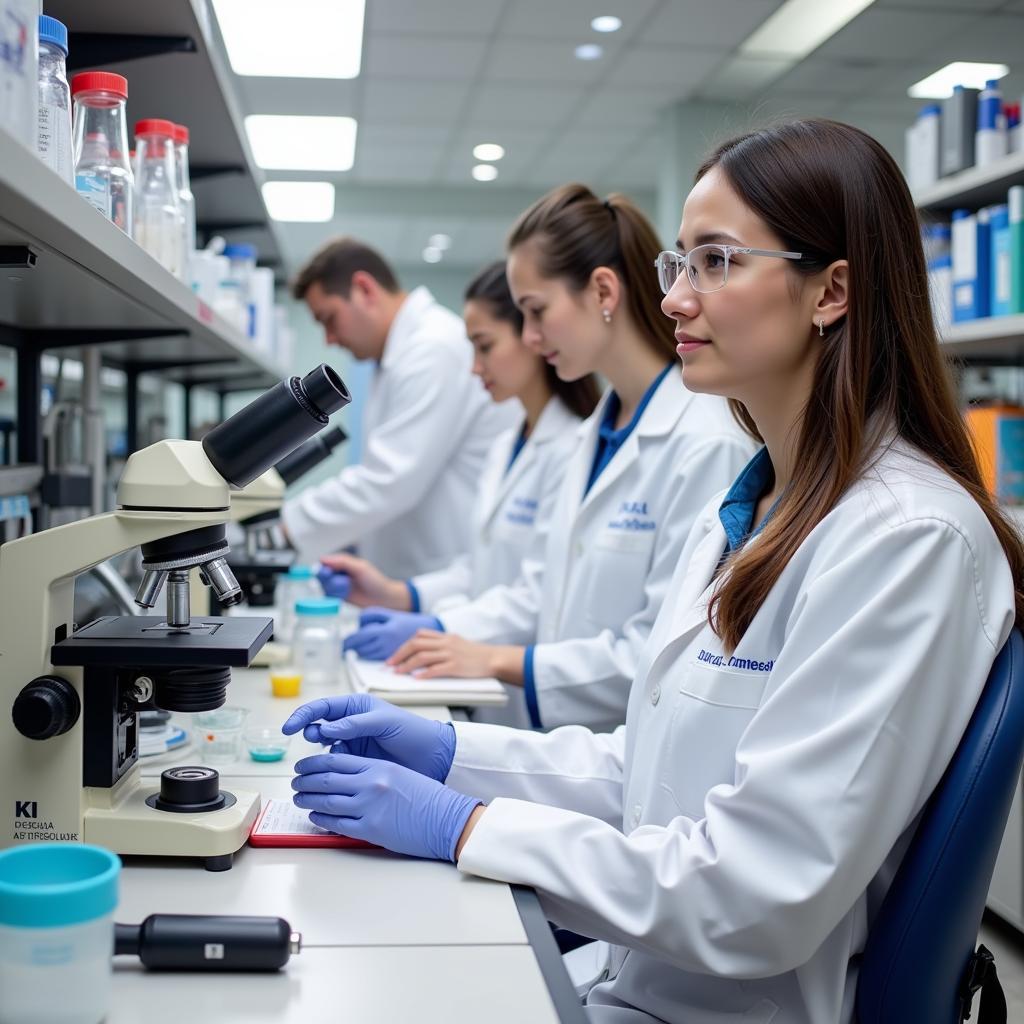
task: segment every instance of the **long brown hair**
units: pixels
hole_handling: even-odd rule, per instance
[[[504,259],[492,263],[479,272],[467,286],[464,295],[464,301],[475,301],[484,303],[494,318],[512,326],[517,334],[521,335],[524,321],[523,314],[515,304],[508,285]],[[564,381],[558,377],[552,365],[544,362],[545,379],[549,390],[559,398],[567,408],[580,418],[586,418],[594,411],[600,396],[600,389],[596,378],[592,373],[573,381]]]
[[[539,250],[541,276],[550,279],[563,279],[575,293],[583,290],[597,267],[609,267],[617,273],[624,287],[627,309],[634,324],[656,353],[668,360],[676,359],[673,322],[663,315],[660,304],[661,298],[655,282],[653,265],[661,246],[655,230],[640,209],[624,195],[612,193],[602,202],[585,184],[573,183],[553,189],[520,215],[510,233],[506,247],[511,250],[531,239]]]
[[[1017,620],[1024,621],[1024,545],[984,486],[933,323],[917,215],[907,185],[894,160],[876,140],[854,127],[827,120],[808,118],[744,134],[720,145],[698,169],[697,180],[717,167],[738,195],[781,239],[785,248],[806,254],[791,272],[808,276],[843,258],[850,263],[848,314],[827,331],[800,429],[794,475],[757,544],[741,549],[728,565],[709,607],[709,619],[729,651],[734,649],[793,554],[865,469],[891,429],[922,452],[964,488],[984,511],[1006,554],[1015,581]],[[739,403],[733,403],[746,425],[754,427],[752,419]]]

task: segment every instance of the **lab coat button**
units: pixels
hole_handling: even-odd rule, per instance
[[[656,684],[652,689],[650,694],[650,698],[652,705],[657,705],[660,699],[661,692],[660,685]]]

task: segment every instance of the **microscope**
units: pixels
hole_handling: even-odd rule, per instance
[[[8,708],[0,714],[0,847],[28,841],[88,841],[122,854],[199,857],[209,870],[226,870],[247,836],[260,807],[257,792],[222,792],[214,769],[188,766],[165,770],[157,787],[143,786],[138,761],[138,711],[148,708],[194,713],[223,705],[232,667],[246,667],[273,631],[269,617],[195,617],[191,615],[189,578],[194,567],[222,605],[238,604],[243,596],[228,564],[225,525],[231,517],[231,487],[244,488],[327,423],[329,416],[351,400],[345,385],[324,363],[304,377],[283,381],[207,434],[202,442],[164,440],[130,456],[118,485],[117,509],[0,545],[0,701]],[[79,629],[72,621],[75,576],[138,544],[146,571],[135,600],[144,608],[153,608],[166,587],[166,615],[102,617]]]
[[[309,439],[247,486],[231,495],[231,519],[243,528],[245,539],[244,550],[231,552],[228,562],[242,590],[248,607],[272,606],[277,579],[295,562],[295,551],[288,547],[277,547],[273,540],[272,529],[279,521],[286,488],[324,461],[347,437],[342,428],[334,426]]]

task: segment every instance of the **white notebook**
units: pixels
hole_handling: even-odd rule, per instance
[[[345,655],[347,668],[354,691],[371,693],[396,704],[440,704],[460,706],[503,705],[507,702],[507,696],[501,683],[495,678],[443,678],[420,679],[415,676],[399,674],[382,662],[361,659],[354,651],[348,651]]]

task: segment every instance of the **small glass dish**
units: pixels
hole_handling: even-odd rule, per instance
[[[243,741],[251,759],[258,762],[274,762],[282,760],[286,755],[290,742],[291,737],[282,734],[279,729],[267,727],[254,727],[246,730],[243,735]]]

